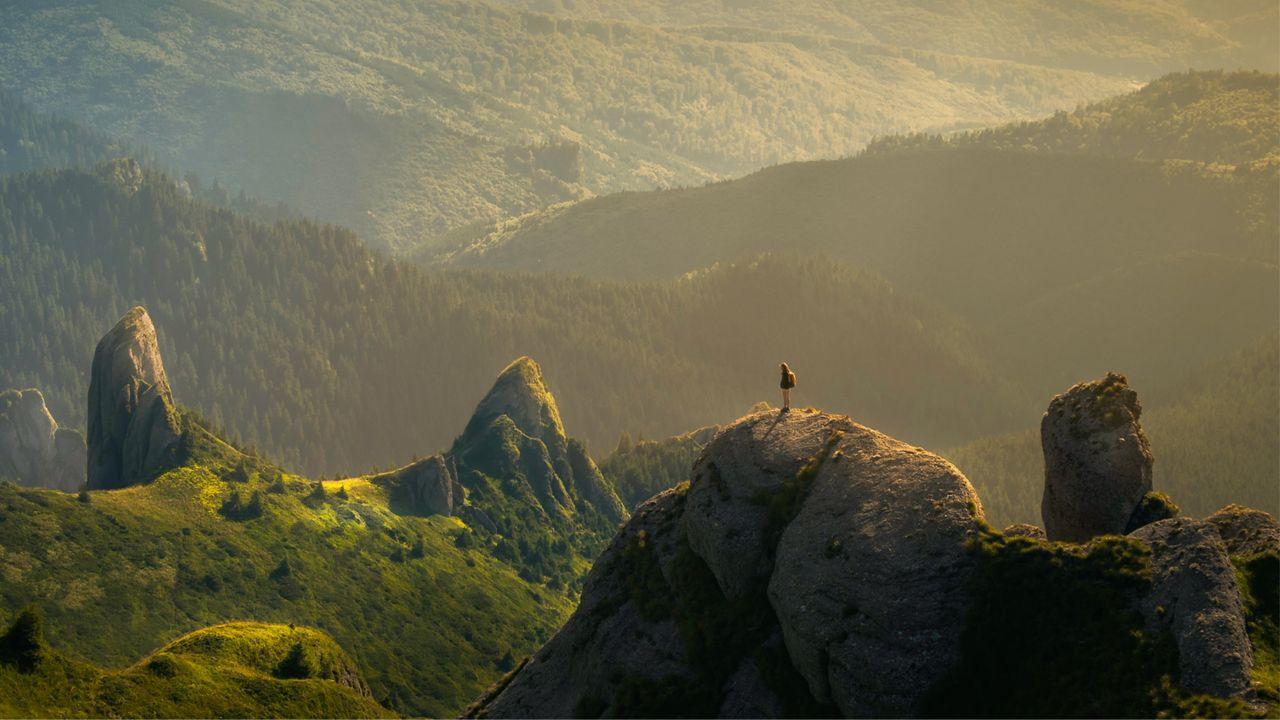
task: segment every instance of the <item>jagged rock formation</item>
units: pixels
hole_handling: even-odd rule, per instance
[[[1152,456],[1147,439],[1138,421],[1142,410],[1135,392],[1130,389],[1124,376],[1110,372],[1103,380],[1076,385],[1053,399],[1040,425],[1045,467],[1045,480],[1041,511],[1047,536],[1051,540],[1082,542],[1102,534],[1123,534],[1130,526],[1130,518],[1152,487]]]
[[[1177,645],[1180,673],[1179,683],[1184,689],[1223,697],[1243,695],[1250,687],[1253,659],[1234,567],[1213,523],[1186,518],[1171,518],[1145,526],[1131,535],[1151,547],[1153,584],[1140,606],[1150,629],[1171,631]]]
[[[85,438],[78,431],[59,427],[47,407],[42,393],[37,389],[22,390],[7,390],[0,394],[0,477],[14,480],[21,484],[70,491],[74,491],[84,484],[86,456]]]
[[[1226,506],[1207,517],[1205,521],[1213,525],[1226,547],[1229,554],[1233,556],[1247,556],[1267,552],[1274,552],[1280,550],[1280,521],[1266,512],[1233,504]]]
[[[1037,526],[1025,523],[1015,523],[1005,528],[1002,533],[1005,537],[1023,537],[1036,540],[1046,540],[1045,530]]]
[[[549,518],[567,518],[584,509],[596,512],[613,524],[624,519],[627,513],[615,490],[604,478],[581,444],[567,437],[554,399],[547,388],[539,366],[529,357],[521,357],[504,369],[491,389],[480,402],[462,435],[456,440],[450,454],[464,476],[470,470],[492,478],[516,478]]]
[[[578,609],[560,633],[509,679],[470,709],[475,716],[516,717],[663,713],[678,705],[686,714],[771,714],[786,706],[791,713],[902,714],[917,711],[923,694],[954,660],[967,598],[964,587],[970,566],[964,544],[982,523],[981,507],[968,481],[948,462],[838,416],[799,411],[784,414],[772,411],[750,415],[723,429],[701,455],[691,483],[660,494],[642,505],[593,567]]]
[[[149,480],[171,460],[182,434],[179,413],[174,403],[159,351],[154,325],[145,309],[134,306],[100,341],[95,351],[91,372],[88,403],[88,487],[92,489],[118,488]]]
[[[456,506],[462,505],[465,500],[465,491],[456,481],[443,456],[434,455],[399,469],[370,477],[371,481],[387,488],[393,508],[404,514],[429,515],[435,514],[452,515]]]

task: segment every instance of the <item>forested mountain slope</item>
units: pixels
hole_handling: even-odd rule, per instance
[[[330,473],[404,462],[447,446],[505,361],[525,354],[540,360],[567,420],[569,433],[608,449],[623,429],[657,437],[716,422],[777,393],[774,369],[783,358],[802,370],[797,402],[845,408],[918,442],[940,446],[1015,427],[1017,401],[964,328],[950,314],[896,293],[883,280],[824,261],[771,257],[724,266],[683,280],[633,285],[540,276],[430,270],[377,257],[348,231],[298,220],[266,226],[186,198],[173,181],[123,160],[89,172],[70,171],[0,178],[0,306],[14,309],[1,315],[0,374],[0,387],[39,387],[60,424],[81,426],[89,358],[99,333],[130,306],[143,303],[154,317],[178,399],[294,468]]]
[[[1190,73],[1165,77],[1142,91],[1038,122],[956,136],[885,139],[857,158],[782,165],[730,182],[692,189],[614,195],[524,216],[457,240],[453,250],[436,256],[437,263],[626,278],[669,277],[752,253],[783,248],[822,253],[881,274],[896,287],[953,310],[977,331],[996,366],[1040,398],[1075,381],[1113,368],[1127,372],[1139,385],[1162,384],[1275,328],[1280,291],[1275,239],[1280,229],[1280,166],[1274,157],[1279,77],[1254,73]]]
[[[1228,503],[1238,503],[1280,514],[1280,487],[1277,483],[1277,469],[1280,465],[1280,408],[1275,400],[1280,396],[1280,339],[1272,334],[1194,371],[1166,387],[1138,388],[1144,395],[1172,399],[1166,402],[1146,403],[1142,418],[1155,457],[1154,488],[1171,495],[1187,515],[1203,516]],[[944,452],[971,480],[980,493],[988,516],[996,526],[1019,522],[1039,524],[1044,473],[1039,427],[1016,433],[987,438]]]
[[[755,28],[795,35],[827,36],[970,56],[1011,59],[1019,62],[1133,75],[1155,73],[1174,67],[1253,67],[1277,70],[1278,39],[1270,31],[1280,19],[1280,9],[1266,0],[1221,3],[1192,0],[1085,1],[1061,4],[1039,3],[952,2],[940,4],[922,0],[876,0],[852,3],[835,0],[794,0],[785,4],[704,0],[502,0],[505,4],[580,18],[615,19],[691,29],[706,27],[712,30]]]
[[[972,127],[1042,115],[1130,88],[1134,81],[1193,63],[1251,65],[1268,40],[1243,39],[1194,14],[1153,4],[1118,8],[1107,4],[1007,13],[999,3],[977,2],[951,13],[879,2],[865,7],[865,17],[826,22],[850,12],[809,3],[798,26],[781,27],[766,9],[744,12],[731,21],[672,10],[632,17],[588,4],[549,14],[471,0],[426,3],[203,0],[175,5],[128,0],[109,2],[17,3],[0,10],[0,80],[44,110],[58,111],[131,143],[145,143],[164,161],[328,221],[342,222],[379,246],[407,250],[453,227],[538,209],[549,203],[620,190],[702,183],[776,162],[851,154],[877,134]],[[1227,24],[1255,17],[1256,7],[1221,12]],[[1051,37],[1056,50],[1046,58],[1027,52]]]

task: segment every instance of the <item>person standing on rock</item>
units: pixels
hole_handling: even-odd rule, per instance
[[[792,372],[786,362],[780,364],[781,378],[780,386],[783,398],[783,406],[782,411],[786,412],[790,410],[790,390],[796,386],[796,374]]]

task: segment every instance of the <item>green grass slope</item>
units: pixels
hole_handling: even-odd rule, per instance
[[[1083,8],[1076,23],[1000,11],[994,3],[974,3],[973,12],[931,14],[879,4],[871,12],[885,14],[876,31],[840,37],[821,24],[788,32],[760,14],[740,22],[678,27],[657,16],[649,23],[592,12],[590,7],[556,15],[475,0],[429,3],[208,0],[161,5],[132,0],[106,3],[65,2],[12,6],[0,12],[0,77],[43,110],[58,111],[132,143],[145,142],[164,160],[353,229],[384,248],[409,249],[453,227],[538,209],[551,202],[616,191],[701,183],[778,162],[849,154],[883,133],[975,127],[1042,115],[1132,87],[1133,79],[1186,66],[1191,57],[1237,67],[1256,45],[1224,37],[1185,15],[1141,29],[1160,12],[1139,12],[1122,28],[1109,7]],[[1023,47],[990,53],[994,38],[1052,36],[1065,48],[1078,40],[1095,62],[1027,57]],[[924,36],[970,38],[952,48]],[[984,25],[997,17],[1008,33]],[[1149,34],[1135,52],[1129,42]]]
[[[455,712],[502,672],[502,657],[526,654],[548,638],[571,609],[566,595],[524,580],[483,546],[458,547],[466,526],[456,518],[400,516],[390,510],[385,489],[361,478],[325,482],[322,494],[313,483],[254,462],[245,470],[216,456],[198,455],[195,462],[165,473],[149,485],[72,495],[0,484],[0,606],[15,609],[34,603],[46,612],[50,645],[101,664],[119,666],[135,661],[175,633],[239,618],[313,626],[331,635],[348,650],[379,702],[402,713],[438,716]]]
[[[1280,449],[1275,441],[1280,435],[1280,410],[1275,401],[1280,395],[1280,341],[1272,334],[1229,356],[1203,367],[1169,387],[1155,388],[1167,402],[1146,403],[1141,422],[1149,438],[1154,456],[1154,488],[1170,495],[1186,514],[1204,516],[1230,503],[1237,503],[1280,515]],[[1043,464],[1038,427],[1017,433],[984,438],[943,452],[975,484],[991,523],[1000,526],[1020,521],[1040,525],[1040,503],[1043,487]]]
[[[49,648],[37,629],[23,628],[34,663],[0,662],[0,717],[387,717],[392,715],[371,698],[351,661],[328,635],[309,628],[237,621],[199,630],[177,639],[122,670],[106,669]],[[14,625],[30,621],[21,615]]]

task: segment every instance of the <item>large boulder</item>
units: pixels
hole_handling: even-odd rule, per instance
[[[851,422],[806,472],[813,473],[806,499],[781,535],[767,593],[782,629],[791,660],[818,701],[832,701],[846,716],[896,716],[917,714],[926,693],[955,663],[969,599],[968,584],[974,562],[965,545],[984,523],[978,496],[964,475],[945,459]]]
[[[9,478],[26,485],[73,491],[83,485],[85,477],[86,447],[84,437],[77,431],[59,427],[47,407],[42,393],[36,389],[10,390],[0,393],[0,477]]]
[[[1151,548],[1152,585],[1140,607],[1150,629],[1171,632],[1177,645],[1180,670],[1180,685],[1186,690],[1223,697],[1243,695],[1250,688],[1253,659],[1234,566],[1214,524],[1182,517],[1163,520],[1142,527],[1130,535]]]
[[[855,426],[847,417],[799,410],[791,412],[765,411],[752,414],[718,432],[695,463],[684,520],[690,546],[707,563],[727,598],[737,598],[762,588],[772,573],[775,547],[785,518],[777,518],[783,494],[797,495],[796,479],[803,467],[819,454],[835,432],[851,431]]]
[[[1124,534],[1134,512],[1152,487],[1152,456],[1148,441],[1139,423],[1141,408],[1136,395],[1122,375],[1110,373],[1102,380],[1078,384],[1053,399],[1040,424],[1045,468],[1044,492],[1041,509],[1045,529],[1049,540],[1083,542],[1100,534]]]
[[[149,480],[171,462],[181,440],[181,424],[160,355],[154,326],[145,308],[134,307],[99,341],[92,363],[88,403],[88,487],[95,489],[119,488]]]
[[[745,716],[853,714],[901,715],[917,711],[922,697],[956,659],[971,562],[965,544],[981,524],[981,507],[967,480],[945,460],[837,416],[808,411],[755,413],[725,428],[697,460],[694,479],[644,502],[592,569],[575,614],[549,643],[469,709],[469,715],[498,717],[639,716]]]
[[[369,480],[386,488],[393,508],[398,512],[417,515],[452,515],[456,506],[464,502],[464,490],[457,484],[442,455],[434,455],[393,471],[376,475]]]
[[[1271,515],[1263,511],[1234,504],[1229,504],[1204,519],[1214,527],[1223,541],[1230,555],[1253,555],[1259,553],[1280,551],[1280,523]]]

